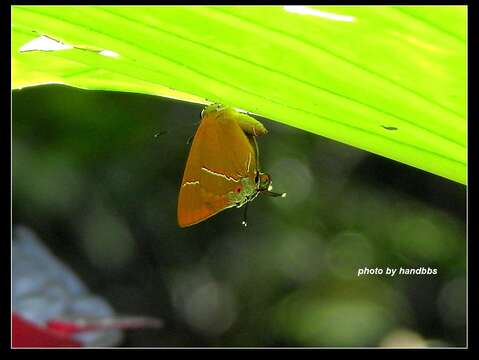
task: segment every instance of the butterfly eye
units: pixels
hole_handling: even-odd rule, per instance
[[[261,173],[260,175],[259,173],[259,186],[258,186],[260,191],[264,191],[269,190],[269,188],[271,184],[271,179],[270,175],[265,173]]]
[[[239,193],[241,192],[241,187],[237,187],[236,192]]]
[[[259,173],[257,170],[254,181],[257,185],[259,181]]]

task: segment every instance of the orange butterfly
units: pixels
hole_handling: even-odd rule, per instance
[[[271,178],[268,174],[260,172],[259,167],[258,147],[256,137],[267,133],[267,129],[260,122],[249,116],[228,107],[224,107],[218,104],[214,104],[206,107],[201,114],[201,121],[193,140],[181,184],[178,203],[178,222],[180,227],[185,227],[193,225],[207,219],[223,210],[233,207],[239,207],[249,204],[260,192],[271,196],[286,196],[282,194],[271,192],[272,188]],[[246,205],[243,224],[246,225]]]

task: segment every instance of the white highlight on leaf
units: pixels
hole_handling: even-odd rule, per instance
[[[347,22],[351,22],[355,20],[354,16],[343,15],[327,12],[322,11],[314,9],[304,6],[284,6],[284,9],[289,12],[304,15],[309,15],[316,16],[324,18],[331,20]]]
[[[20,52],[33,51],[55,51],[71,49],[74,47],[71,45],[62,43],[46,36],[41,36],[30,41],[22,46],[19,50]]]
[[[204,167],[201,168],[201,169],[206,172],[212,175],[213,175],[225,178],[225,179],[231,181],[238,182],[241,180],[239,179],[237,180],[224,174],[218,173]]]
[[[111,57],[115,58],[120,56],[119,54],[113,51],[109,50],[103,50],[99,52],[99,54],[104,56]]]
[[[116,58],[120,56],[117,52],[110,50],[96,50],[68,44],[62,42],[54,39],[48,36],[43,35],[30,41],[22,46],[19,50],[20,52],[37,51],[58,51],[72,49],[84,50],[94,52],[100,55],[108,57]]]
[[[236,111],[243,114],[257,116],[262,116],[259,114],[255,113],[251,111],[249,111],[239,108],[232,108]]]

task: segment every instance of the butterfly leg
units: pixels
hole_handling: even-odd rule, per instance
[[[243,219],[242,223],[246,228],[247,226],[247,212],[249,203],[246,203],[245,208],[244,206]]]

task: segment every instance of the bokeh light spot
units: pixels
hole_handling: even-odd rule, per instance
[[[295,207],[303,204],[307,200],[311,193],[313,178],[310,170],[306,164],[294,158],[284,158],[278,160],[269,166],[268,170],[270,174],[274,174],[273,179],[274,191],[289,193],[288,196],[284,199],[272,202],[276,206],[281,207],[286,209],[291,207]]]
[[[122,268],[134,258],[136,249],[134,239],[129,229],[126,225],[119,217],[112,214],[100,206],[95,208],[85,219],[81,224],[82,244],[85,252],[90,261],[97,267],[106,269],[117,270]]]

